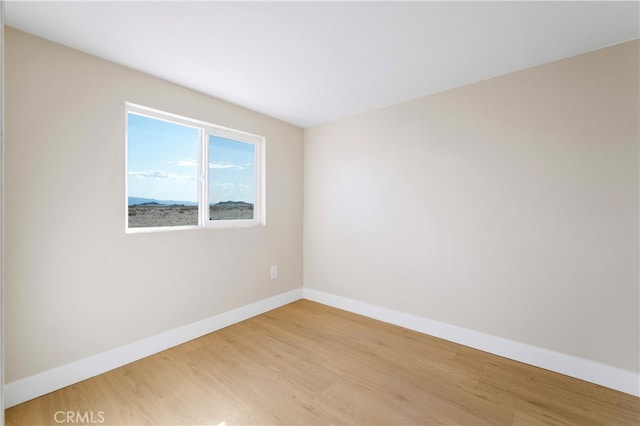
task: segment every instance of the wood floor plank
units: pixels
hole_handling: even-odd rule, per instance
[[[542,423],[599,424],[638,424],[640,406],[638,398],[593,384],[509,360],[488,361],[483,376],[478,387],[499,394],[504,398],[512,401],[517,405],[515,420],[526,418],[526,423],[537,418]]]
[[[306,300],[301,300],[181,345],[6,410],[6,425],[56,425],[56,413],[69,411],[86,417],[89,413],[107,425],[219,425],[248,424],[290,425],[367,424],[481,425],[569,424],[640,425],[640,399],[595,385]]]

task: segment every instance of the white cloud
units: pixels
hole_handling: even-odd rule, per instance
[[[186,160],[179,160],[177,164],[178,167],[196,167],[198,164],[196,160],[188,159],[184,159]]]
[[[180,180],[184,180],[191,181],[196,180],[195,176],[185,175],[181,175],[173,173],[169,173],[161,170],[152,170],[150,171],[132,171],[128,172],[128,176],[134,176],[140,178],[165,179]]]
[[[215,187],[224,191],[226,191],[230,190],[234,188],[234,184],[232,183],[214,183],[214,187]]]
[[[244,169],[243,167],[235,164],[224,163],[216,162],[210,162],[209,164],[209,168],[212,169],[237,169],[241,170]]]

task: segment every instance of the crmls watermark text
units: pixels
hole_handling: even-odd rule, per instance
[[[102,424],[105,420],[104,415],[104,411],[86,411],[82,412],[78,411],[56,411],[53,416],[55,422],[60,424],[64,423],[71,424]]]

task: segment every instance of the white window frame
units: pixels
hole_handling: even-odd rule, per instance
[[[212,229],[262,226],[266,225],[265,194],[266,190],[265,181],[265,137],[201,121],[132,103],[125,102],[125,209],[125,228],[127,233],[134,233],[157,232],[207,228]],[[128,180],[129,165],[128,160],[128,117],[130,113],[154,119],[189,127],[199,129],[198,187],[198,225],[182,226],[141,227],[132,228],[128,227],[128,191],[129,187]],[[210,209],[209,202],[209,136],[214,136],[226,138],[253,145],[254,149],[254,179],[255,197],[253,207],[253,219],[217,220],[209,220]]]

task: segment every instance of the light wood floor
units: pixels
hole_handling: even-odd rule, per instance
[[[632,396],[431,337],[308,301],[302,300],[171,349],[9,409],[5,411],[6,424],[56,424],[54,417],[59,410],[93,416],[94,423],[117,424],[185,425],[190,424],[268,424],[273,425],[360,424],[565,424],[640,425],[640,400]]]

